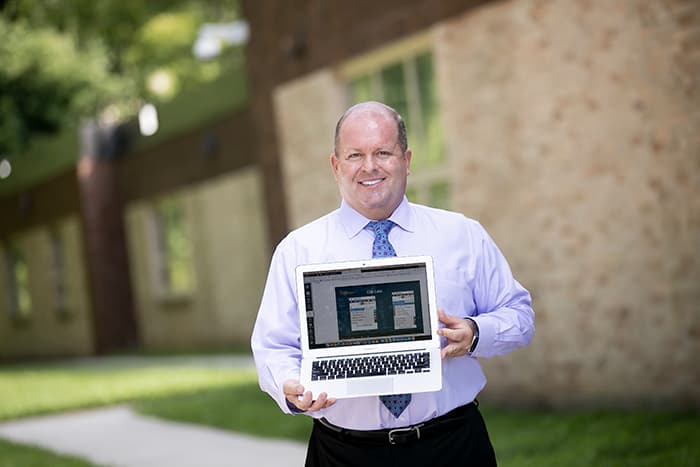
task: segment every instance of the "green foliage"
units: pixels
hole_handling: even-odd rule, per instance
[[[210,0],[202,2],[183,2],[179,7],[171,5],[169,9],[155,13],[136,31],[129,46],[124,52],[122,62],[124,70],[133,76],[137,76],[141,95],[152,101],[163,101],[171,99],[174,95],[205,82],[219,78],[222,74],[232,70],[243,68],[243,52],[241,47],[224,47],[221,55],[217,58],[204,61],[196,59],[193,53],[193,46],[198,35],[200,26],[206,22],[224,22],[238,19],[237,1],[229,0]],[[165,76],[172,81],[172,89],[168,92],[159,92],[153,84],[154,78],[159,75]]]
[[[242,50],[231,47],[217,59],[204,62],[196,60],[191,50],[201,23],[231,21],[239,18],[238,0],[99,0],[11,0],[0,3],[0,64],[0,157],[21,155],[37,136],[48,135],[75,124],[80,117],[100,117],[107,109],[113,118],[123,118],[134,112],[138,101],[162,101],[201,82],[213,80],[242,63]],[[159,91],[151,85],[155,75],[171,81],[166,92]]]
[[[96,43],[80,52],[71,38],[48,29],[31,29],[23,22],[12,23],[0,18],[0,61],[3,65],[0,69],[0,155],[18,154],[25,150],[29,141],[35,136],[53,133],[66,124],[74,123],[82,115],[92,114],[116,96],[124,96],[128,87],[126,79],[118,79],[109,72],[104,49]]]
[[[134,41],[135,46],[131,47],[127,54],[128,61],[134,65],[141,63],[161,65],[166,64],[183,56],[190,55],[186,52],[190,50],[196,35],[201,18],[190,12],[165,12],[156,15],[143,25]]]

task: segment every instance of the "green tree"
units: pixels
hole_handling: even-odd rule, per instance
[[[201,23],[231,21],[239,18],[238,0],[99,0],[10,0],[0,3],[0,90],[0,155],[20,155],[35,137],[53,133],[67,126],[76,124],[81,117],[94,117],[108,109],[134,110],[136,103],[142,100],[156,101],[171,98],[175,93],[217,76],[228,68],[241,67],[242,53],[240,48],[230,48],[217,59],[201,62],[192,55],[192,47]]]
[[[0,155],[16,155],[25,150],[30,140],[37,135],[51,134],[68,122],[74,121],[82,115],[94,114],[111,101],[133,93],[128,79],[109,72],[105,49],[97,43],[79,50],[71,37],[49,29],[32,29],[23,22],[9,22],[0,17],[0,64]]]

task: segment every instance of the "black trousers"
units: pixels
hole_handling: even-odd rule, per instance
[[[378,466],[385,467],[428,466],[432,467],[447,466],[491,467],[497,465],[494,451],[483,418],[476,405],[471,405],[463,415],[463,423],[452,424],[449,429],[431,435],[405,444],[393,445],[389,443],[371,442],[349,436],[344,436],[331,430],[315,420],[307,450],[306,467],[320,467],[324,466],[341,467],[359,466],[366,467]]]

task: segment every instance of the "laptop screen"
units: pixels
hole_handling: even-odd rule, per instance
[[[426,266],[423,262],[404,265],[390,265],[342,269],[318,272],[303,272],[304,296],[310,349],[317,349],[343,346],[429,340],[431,336]]]

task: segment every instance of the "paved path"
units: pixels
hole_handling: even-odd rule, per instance
[[[93,463],[104,466],[137,467],[216,467],[220,466],[293,467],[304,465],[305,445],[291,441],[262,439],[191,424],[168,422],[137,414],[125,405],[68,413],[27,418],[0,424],[0,437],[16,442],[35,445],[58,452],[86,459]]]

